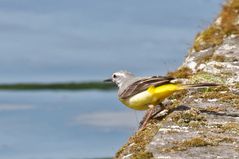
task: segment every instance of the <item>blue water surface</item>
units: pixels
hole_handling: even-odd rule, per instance
[[[45,91],[35,92],[10,92],[0,92],[0,151],[0,158],[10,159],[29,158],[39,159],[46,158],[71,158],[112,156],[114,153],[127,139],[136,130],[138,123],[138,118],[140,115],[122,106],[116,99],[114,93],[110,92],[87,91],[81,92],[60,91],[60,92]]]

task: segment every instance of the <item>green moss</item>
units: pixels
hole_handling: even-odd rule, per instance
[[[150,152],[141,152],[138,154],[134,157],[134,156],[130,158],[133,159],[152,159],[153,158],[153,154]]]
[[[212,58],[212,60],[219,62],[224,62],[226,60],[225,56],[221,55],[214,55]]]
[[[229,91],[227,90],[229,89],[225,86],[220,86],[222,87],[215,88],[214,91],[208,92],[198,93],[194,95],[194,98],[212,99],[218,99],[218,102],[225,103],[229,104],[237,108],[238,110],[239,108],[239,95],[233,93]],[[223,93],[219,93],[219,91],[228,91],[229,92]]]
[[[196,74],[191,77],[191,82],[194,83],[211,83],[224,84],[225,82],[225,80],[221,77],[220,76],[205,72],[200,72]]]
[[[200,127],[207,124],[206,123],[205,121],[196,121],[192,120],[194,121],[190,121],[188,124],[189,127],[196,128]]]
[[[205,138],[200,137],[196,137],[189,140],[185,140],[187,141],[182,142],[182,146],[183,145],[186,147],[199,147],[211,145],[214,145],[212,141],[211,143],[210,140],[205,140]]]
[[[229,87],[225,85],[219,85],[221,86],[214,87],[214,92],[217,93],[221,91],[230,91]]]
[[[234,139],[226,137],[216,136],[198,136],[185,140],[173,142],[173,146],[165,147],[159,149],[160,152],[171,152],[180,151],[184,151],[192,147],[197,147],[212,146],[216,146],[220,144],[218,143],[225,142],[229,142],[229,143],[234,141]]]
[[[213,61],[220,62],[234,62],[238,61],[237,57],[233,56],[227,56],[229,57],[222,55],[213,55],[212,58]],[[221,67],[223,67],[222,65]]]
[[[197,52],[201,50],[207,49],[207,48],[216,46],[222,43],[223,41],[224,34],[221,29],[214,25],[212,25],[202,32],[197,35],[195,39],[193,47],[196,52],[197,50]]]
[[[220,22],[216,24],[216,23],[213,24],[203,31],[196,36],[194,44],[193,49],[198,52],[198,51],[203,50],[208,48],[217,46],[221,44],[222,44],[224,37],[228,36],[232,34],[239,34],[239,27],[237,23],[236,25],[236,21],[238,17],[238,10],[239,12],[238,4],[238,0],[232,0],[231,3],[229,3],[223,6],[223,8],[218,18]]]
[[[156,124],[156,120],[150,120],[150,123],[148,123],[147,127],[144,129],[137,131],[133,136],[129,138],[128,143],[121,148],[116,154],[115,158],[122,158],[122,156],[132,153],[130,154],[134,154],[130,158],[137,159],[143,156],[152,156],[152,154],[146,151],[145,147],[152,139],[158,131],[159,128],[158,127]]]
[[[239,83],[238,81],[235,85],[235,87],[239,89]]]
[[[210,112],[219,112],[226,111],[225,108],[226,107],[214,106],[208,106],[208,108],[207,106],[205,110],[209,111]]]
[[[182,67],[177,70],[173,72],[169,72],[168,75],[168,76],[176,78],[189,78],[192,74],[192,70],[190,68],[186,67]]]
[[[163,148],[159,151],[164,152],[169,152],[180,151],[184,151],[191,147],[201,147],[210,145],[211,146],[215,145],[215,143],[210,140],[207,139],[203,136],[197,136],[199,137],[195,137],[187,140],[179,141],[173,143],[174,145],[170,147]]]
[[[236,22],[238,15],[238,10],[237,3],[239,2],[235,2],[238,0],[233,0],[231,4],[227,5],[224,5],[223,10],[220,15],[221,19],[221,26],[222,30],[224,33],[224,34],[228,35],[233,34],[237,34],[239,33],[238,26],[235,22]]]
[[[239,134],[239,123],[234,122],[231,122],[223,124],[220,128],[225,131],[228,131],[234,133]]]
[[[189,109],[191,110],[184,111],[180,111],[174,112],[171,116],[172,121],[176,123],[178,124],[176,125],[183,126],[188,126],[192,127],[196,128],[194,127],[199,127],[206,124],[206,118],[202,115],[198,111],[194,109]]]

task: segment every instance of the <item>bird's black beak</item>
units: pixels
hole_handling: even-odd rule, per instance
[[[108,78],[110,79],[106,79],[102,82],[113,82],[112,79],[113,78]]]

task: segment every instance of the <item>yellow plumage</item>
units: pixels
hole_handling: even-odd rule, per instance
[[[156,106],[166,98],[171,95],[175,92],[186,88],[186,87],[180,84],[173,84],[169,83],[171,84],[165,84],[157,87],[151,86],[145,91],[144,91],[133,96],[127,99],[119,99],[122,103],[131,108],[137,110],[144,110],[149,109],[148,105],[152,105]]]

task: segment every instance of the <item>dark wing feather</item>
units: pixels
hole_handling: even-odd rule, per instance
[[[175,78],[170,77],[160,76],[151,76],[153,77],[144,78],[137,81],[133,83],[124,90],[119,96],[121,99],[125,99],[134,95],[141,92],[147,90],[150,86],[154,86],[156,87],[164,84],[171,83],[169,82]]]

